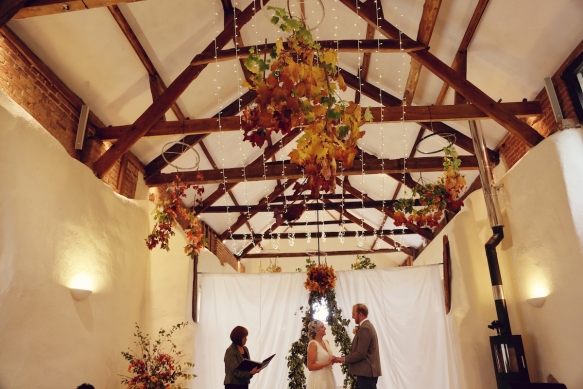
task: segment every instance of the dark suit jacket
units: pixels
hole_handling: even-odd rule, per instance
[[[361,324],[353,340],[350,354],[345,357],[345,363],[349,365],[349,373],[355,376],[376,377],[381,376],[380,356],[379,352],[377,335],[374,327],[371,322],[368,320]]]
[[[239,370],[235,368],[246,358],[239,352],[236,344],[232,343],[227,349],[225,353],[224,359],[225,367],[225,377],[224,384],[230,384],[245,385],[250,383],[250,379],[253,377],[249,371]],[[247,347],[243,346],[248,359],[250,359],[250,355]]]

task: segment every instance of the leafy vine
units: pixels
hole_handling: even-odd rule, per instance
[[[444,168],[444,172],[435,184],[430,183],[423,185],[418,185],[412,189],[412,194],[410,198],[401,198],[396,201],[394,205],[394,223],[397,227],[407,222],[414,223],[420,227],[426,226],[433,227],[437,226],[442,217],[445,210],[454,212],[458,212],[463,204],[463,200],[459,200],[462,191],[466,185],[465,175],[461,174],[459,170],[461,163],[456,150],[453,146],[443,148],[445,155],[443,164]],[[422,207],[415,207],[415,201],[417,197]]]
[[[309,341],[308,332],[308,324],[313,320],[314,314],[314,306],[317,304],[326,304],[328,311],[328,315],[325,320],[331,330],[334,337],[336,346],[339,347],[342,355],[346,355],[350,353],[352,343],[347,330],[349,324],[349,320],[343,318],[342,311],[337,304],[334,288],[330,288],[324,292],[314,290],[310,292],[307,307],[300,307],[300,311],[305,313],[302,319],[302,327],[300,339],[293,343],[286,358],[288,361],[288,369],[289,389],[306,389],[306,377],[304,372],[304,368],[307,364],[307,350]],[[356,380],[349,374],[347,365],[341,364],[341,370],[345,377],[343,385],[344,388],[356,389]],[[311,259],[306,259],[306,269],[308,272],[315,267],[319,267]]]
[[[363,255],[357,255],[357,257],[355,263],[351,264],[351,269],[356,270],[368,269],[372,269],[376,268],[376,264],[372,262],[370,258]]]
[[[301,166],[308,177],[306,184],[313,194],[318,194],[320,190],[334,192],[337,164],[342,163],[345,168],[351,167],[357,154],[356,141],[365,134],[359,129],[365,120],[372,121],[372,115],[368,109],[362,114],[360,106],[352,102],[343,101],[337,94],[338,89],[346,90],[346,85],[336,65],[338,60],[337,51],[323,48],[315,41],[303,20],[294,19],[283,8],[267,7],[275,13],[271,22],[290,35],[286,37],[286,44],[281,37],[270,51],[269,58],[263,59],[252,50],[244,65],[253,73],[251,84],[246,81],[242,85],[258,92],[255,102],[243,111],[243,121],[244,139],[249,141],[255,146],[261,147],[273,132],[289,133],[293,127],[303,127],[303,134],[297,142],[297,148],[289,152],[291,162]],[[271,72],[265,77],[267,70]]]

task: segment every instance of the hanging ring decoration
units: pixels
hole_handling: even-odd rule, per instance
[[[168,165],[173,167],[179,171],[198,170],[200,162],[200,157],[197,151],[195,150],[193,145],[188,144],[181,141],[173,141],[165,144],[162,148],[162,152],[161,154],[164,160]],[[194,155],[194,161],[190,166],[184,167],[177,164],[171,163],[183,155],[186,155],[189,151],[193,151],[189,156],[189,161]],[[177,151],[178,147],[181,151]]]
[[[322,0],[282,0],[276,1],[272,0],[268,3],[269,0],[261,0],[262,10],[266,18],[271,21],[275,14],[272,10],[267,10],[268,6],[280,8],[285,8],[288,12],[290,17],[295,19],[302,20],[302,8],[305,9],[306,5],[315,4],[310,13],[320,20],[318,19],[314,26],[309,26],[308,21],[309,17],[304,14],[306,26],[310,31],[312,31],[319,27],[325,18],[325,9]],[[317,15],[321,13],[321,16]]]
[[[441,132],[439,133],[432,133],[420,139],[416,146],[416,151],[422,154],[435,154],[443,151],[444,147],[450,148],[456,141],[456,134],[449,132]],[[435,136],[439,136],[447,140],[448,144],[443,147],[436,150],[425,151],[420,149],[420,145],[425,141]]]

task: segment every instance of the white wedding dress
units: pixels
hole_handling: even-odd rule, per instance
[[[307,389],[336,389],[336,384],[332,369],[332,365],[326,366],[328,367],[313,371],[309,371],[307,382]],[[327,351],[324,347],[314,340],[311,340],[308,345],[313,342],[316,344],[317,348],[316,363],[323,363],[332,358],[332,355],[329,343],[325,340]]]

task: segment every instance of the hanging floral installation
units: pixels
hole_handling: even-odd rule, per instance
[[[351,264],[351,269],[355,270],[372,269],[376,268],[376,264],[372,262],[370,258],[363,255],[357,255],[355,263]]]
[[[245,65],[253,74],[250,85],[247,81],[242,85],[258,92],[254,105],[247,106],[243,113],[243,121],[244,139],[256,146],[261,147],[274,131],[286,135],[295,127],[303,127],[303,135],[299,138],[296,149],[292,150],[289,155],[291,162],[301,166],[307,176],[306,189],[310,189],[313,195],[321,191],[333,192],[338,164],[342,163],[344,168],[350,168],[358,152],[356,146],[357,140],[365,134],[360,128],[365,120],[372,121],[372,115],[368,109],[363,114],[359,105],[352,102],[345,102],[336,95],[338,90],[346,90],[346,85],[337,68],[338,55],[335,50],[323,49],[314,41],[310,31],[303,20],[294,19],[282,8],[267,7],[274,12],[271,22],[290,35],[286,36],[285,43],[281,37],[271,50],[268,58],[263,58],[252,50],[246,61]]]
[[[289,389],[306,388],[305,366],[307,366],[307,352],[309,340],[308,333],[308,325],[314,318],[316,305],[323,305],[327,307],[328,315],[324,321],[328,324],[334,337],[336,346],[340,347],[341,354],[346,355],[350,353],[352,343],[347,330],[350,320],[342,318],[342,311],[338,306],[334,289],[337,279],[333,267],[329,267],[326,263],[318,265],[310,259],[306,259],[306,266],[307,276],[304,286],[310,291],[307,307],[300,307],[300,311],[304,313],[302,320],[302,328],[300,339],[292,344],[289,354],[286,358],[288,362],[288,369]],[[345,375],[343,388],[356,389],[356,380],[349,374],[347,365],[341,363],[341,371]]]
[[[160,244],[160,248],[169,251],[169,240],[171,236],[175,235],[174,229],[179,223],[180,218],[185,221],[187,225],[184,229],[186,236],[187,244],[184,248],[186,255],[192,258],[199,253],[202,248],[206,246],[202,225],[194,210],[193,212],[194,207],[190,208],[184,206],[182,199],[186,197],[186,190],[190,188],[195,189],[195,204],[201,201],[201,196],[204,191],[204,187],[196,185],[188,185],[181,182],[178,175],[172,185],[160,188],[157,196],[153,195],[156,206],[153,212],[155,223],[153,230],[146,239],[146,245],[151,250]],[[198,173],[197,179],[202,181],[202,174]]]
[[[445,153],[444,162],[444,172],[435,184],[430,183],[422,185],[419,185],[412,189],[412,196],[409,198],[401,198],[393,205],[396,211],[394,214],[394,223],[397,227],[407,222],[414,223],[421,228],[425,226],[433,228],[438,225],[445,210],[454,212],[458,212],[463,205],[463,201],[459,199],[461,194],[466,185],[465,175],[461,174],[459,170],[461,163],[456,150],[453,146],[448,146],[443,149]],[[415,207],[415,200],[418,198],[421,207]]]
[[[188,323],[180,323],[175,325],[168,331],[161,329],[158,334],[158,338],[152,342],[149,334],[143,334],[138,325],[135,325],[136,331],[134,335],[137,339],[134,343],[138,348],[137,352],[130,349],[126,352],[121,353],[125,359],[129,362],[128,370],[133,376],[122,376],[121,383],[125,385],[129,389],[182,389],[184,388],[179,381],[189,380],[196,377],[196,375],[184,372],[195,365],[190,362],[180,362],[183,357],[183,352],[177,349],[177,347],[171,339],[174,332],[185,327]]]

